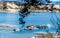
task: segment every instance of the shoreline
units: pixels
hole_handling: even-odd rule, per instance
[[[58,11],[54,10],[53,11],[45,10],[31,10],[31,9],[28,11],[33,12],[52,12],[59,13],[60,11],[56,10]],[[19,13],[19,10],[15,9],[17,10],[13,9],[9,9],[11,10],[0,10],[0,12],[4,12],[11,13]],[[10,11],[13,10],[15,11]]]

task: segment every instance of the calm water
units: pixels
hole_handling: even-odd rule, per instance
[[[53,17],[51,17],[52,15],[55,19],[56,21],[56,18],[54,14],[54,13],[51,12],[51,13],[46,12],[48,13],[43,12],[45,13],[31,13],[27,16],[24,18],[24,19],[26,23],[24,27],[24,28],[29,25],[31,24],[36,25],[49,24],[51,24],[51,27],[48,29],[47,30],[50,32],[55,32],[55,27],[54,26],[50,21],[50,19]],[[45,31],[46,33],[46,29],[41,30],[42,29],[36,29],[32,30],[21,30],[18,32],[0,32],[0,37],[3,38],[27,38],[31,36],[35,36],[34,32],[36,32]],[[22,25],[20,24],[19,23],[19,17],[20,19],[19,13],[10,13],[4,12],[0,12],[0,24],[5,24],[16,25],[20,27],[20,29]],[[57,16],[60,20],[60,13],[56,13]]]
[[[60,0],[50,0],[51,2],[51,4],[60,4]],[[4,2],[2,1],[15,1],[20,2],[24,2],[24,0],[0,0],[0,1]],[[46,0],[37,0],[44,4],[47,4]]]

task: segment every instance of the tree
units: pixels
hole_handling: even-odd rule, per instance
[[[54,5],[53,3],[51,6],[50,12],[51,11],[53,11],[54,7],[53,9]]]

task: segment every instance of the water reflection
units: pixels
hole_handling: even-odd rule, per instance
[[[22,24],[22,27],[20,28],[23,28],[26,22],[25,23],[24,18],[28,16],[28,14],[31,14],[28,12],[19,12],[19,16],[20,16],[19,20],[19,24]]]
[[[43,32],[55,32],[56,31],[55,28],[53,27],[54,25],[53,26],[50,20],[52,18],[51,15],[53,15],[55,17],[55,15],[53,13],[28,13],[28,14],[27,13],[20,13],[20,14],[18,13],[17,14],[12,14],[12,13],[0,13],[0,23],[1,23],[1,21],[4,21],[2,23],[7,23],[7,24],[16,24],[17,26],[21,26],[21,28],[25,26],[25,27],[31,24],[35,25],[36,26],[38,25],[39,26],[39,25],[43,25],[43,24],[51,24],[51,28],[48,29],[38,29],[36,30],[36,29],[33,29],[33,30],[23,30],[18,32],[14,32],[12,33],[12,32],[5,32],[6,33],[0,32],[2,36],[0,37],[5,38],[6,37],[6,38],[13,38],[14,35],[14,38],[17,38],[17,37],[20,38],[21,37],[21,38],[27,38],[31,36],[33,36],[35,35],[34,32],[41,32],[42,30]],[[60,13],[56,13],[57,16],[59,17],[60,20]],[[22,24],[20,22],[21,22],[21,20],[26,22],[25,23],[22,23]],[[6,19],[4,17],[6,17]],[[21,20],[19,20],[20,18]],[[20,24],[17,23],[20,23]],[[12,17],[12,16],[14,16]],[[4,34],[6,34],[4,35]],[[27,15],[26,14],[27,14]],[[56,18],[55,18],[56,19]],[[23,19],[23,20],[22,19]],[[12,21],[13,20],[13,21]],[[7,22],[6,22],[7,21]],[[9,23],[8,22],[9,22]],[[21,24],[21,25],[20,24]],[[21,25],[22,25],[22,26]],[[3,37],[4,36],[4,37]],[[23,37],[24,36],[24,37]]]

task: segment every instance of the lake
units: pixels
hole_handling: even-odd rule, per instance
[[[0,32],[0,37],[3,38],[27,38],[37,35],[33,33],[36,32],[42,32],[40,31],[45,32],[46,32],[47,29],[49,32],[55,32],[56,31],[54,26],[51,22],[50,20],[52,17],[52,15],[55,19],[56,21],[56,18],[54,14],[55,14],[54,12],[42,12],[40,13],[36,12],[38,13],[34,12],[32,13],[31,13],[27,16],[24,18],[25,23],[26,22],[23,28],[24,28],[29,25],[31,24],[37,26],[37,25],[50,24],[51,25],[50,28],[46,29],[39,29],[27,30],[21,30],[17,32],[6,32],[8,31],[4,32]],[[6,24],[19,26],[20,29],[22,25],[20,23],[19,25],[19,21],[20,15],[19,17],[19,12],[17,13],[18,12],[15,13],[11,12],[13,13],[7,12],[0,12],[0,24]],[[60,20],[60,13],[56,13],[56,14],[57,16]],[[0,27],[0,31],[3,30],[5,29],[1,29]],[[9,30],[9,29],[8,28],[8,30]]]

